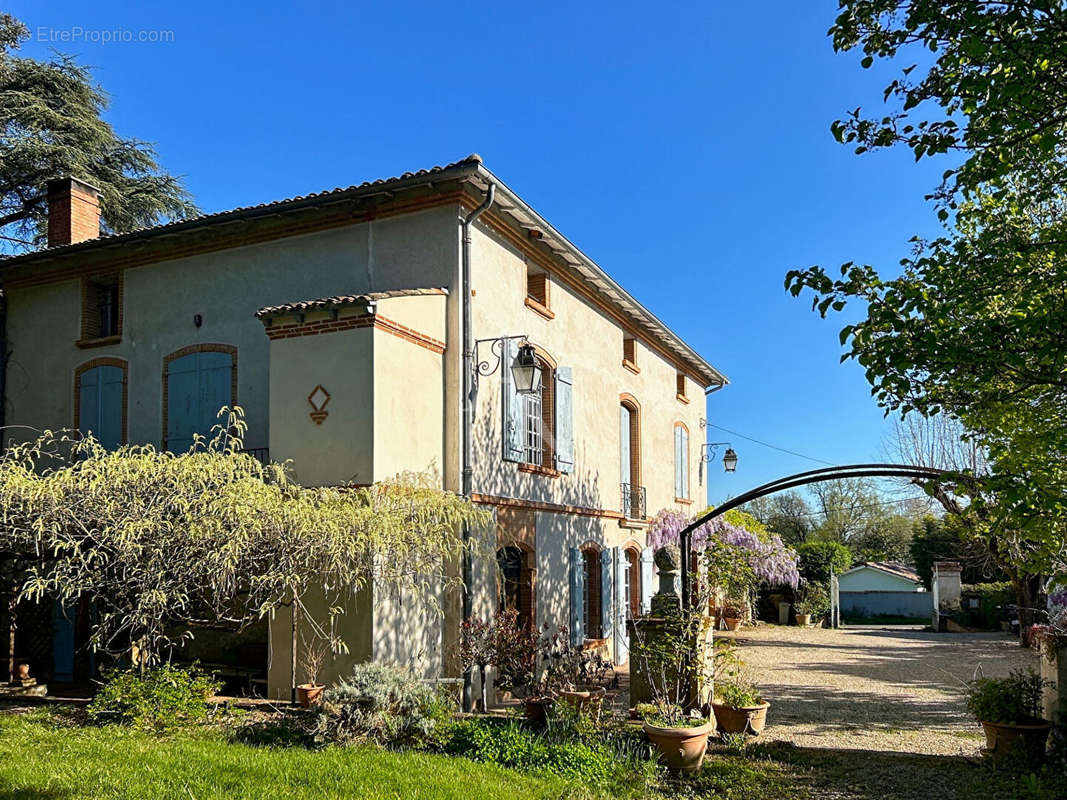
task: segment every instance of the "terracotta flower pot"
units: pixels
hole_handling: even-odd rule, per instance
[[[720,733],[750,733],[754,735],[759,735],[765,727],[769,702],[764,702],[758,705],[736,708],[716,703],[712,703],[715,718]]]
[[[661,760],[669,769],[686,774],[696,773],[701,767],[706,752],[708,738],[716,729],[715,719],[711,719],[700,727],[667,728],[650,725],[647,721],[643,723],[644,732],[657,749]]]
[[[569,704],[580,713],[591,715],[594,719],[598,719],[607,693],[605,688],[600,687],[589,691],[564,691],[560,693],[560,699]]]
[[[741,619],[737,617],[724,616],[723,620],[726,626],[727,630],[731,631],[735,631],[739,626],[741,622]]]
[[[811,614],[798,614],[800,613],[794,615],[795,622],[798,626],[805,627],[809,626],[811,622]]]
[[[986,747],[982,751],[984,755],[994,758],[1008,757],[1021,755],[1035,762],[1042,760],[1045,756],[1047,740],[1053,726],[1051,722],[1035,718],[1030,724],[1010,724],[981,721],[986,737]]]
[[[524,702],[524,712],[526,720],[536,729],[542,729],[547,726],[548,712],[554,703],[554,699],[550,697],[542,698],[526,698]]]
[[[297,696],[299,704],[305,708],[318,704],[321,700],[321,695],[325,688],[324,685],[303,684],[297,686]]]

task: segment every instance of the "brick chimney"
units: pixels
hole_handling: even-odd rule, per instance
[[[99,190],[87,182],[74,178],[63,178],[49,181],[47,185],[48,222],[47,232],[48,247],[56,247],[98,238],[100,234],[100,219]]]

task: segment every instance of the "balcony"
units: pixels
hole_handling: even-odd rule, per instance
[[[240,452],[251,456],[261,463],[265,465],[270,463],[269,452],[269,448],[263,447],[265,448],[243,448]]]
[[[623,483],[621,489],[622,510],[624,515],[629,519],[638,519],[642,520],[646,518],[646,487]]]

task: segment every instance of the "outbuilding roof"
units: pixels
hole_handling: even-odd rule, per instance
[[[922,583],[922,579],[914,568],[897,562],[863,562],[840,574],[843,575],[852,573],[865,568],[873,569],[901,578],[909,580],[916,583]]]
[[[323,311],[348,306],[366,306],[378,301],[393,298],[419,296],[447,295],[447,290],[442,288],[412,288],[359,294],[339,295],[309,300],[298,301],[279,305],[263,307],[256,312],[256,317],[262,319],[289,314],[313,311]]]

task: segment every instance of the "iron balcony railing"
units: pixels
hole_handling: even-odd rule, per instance
[[[622,511],[628,518],[635,519],[644,519],[646,516],[646,492],[645,487],[624,483],[621,485]]]
[[[265,448],[245,448],[240,451],[241,452],[251,456],[264,465],[268,464],[270,460],[269,455],[269,448],[263,447]]]

